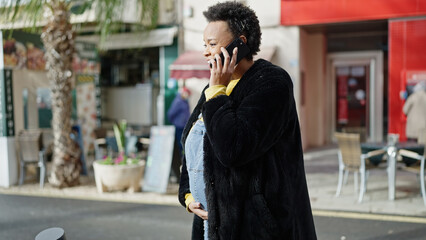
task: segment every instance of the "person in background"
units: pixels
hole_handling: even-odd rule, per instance
[[[403,113],[407,116],[406,129],[406,135],[408,140],[415,141],[419,138],[419,134],[422,129],[426,128],[426,81],[421,81],[414,86],[413,92],[407,99],[403,107]]]
[[[183,131],[182,142],[185,152],[183,161],[179,192],[179,201],[189,212],[194,213],[192,239],[260,240],[265,239],[300,239],[307,240],[316,239],[316,235],[305,176],[301,137],[291,78],[285,70],[262,59],[254,61],[253,57],[259,50],[261,39],[261,33],[258,19],[254,11],[240,2],[223,2],[210,7],[204,13],[208,23],[204,31],[205,57],[211,66],[209,84],[203,91],[198,103]],[[225,49],[235,38],[241,39],[251,50],[237,65],[236,61],[237,48],[233,49],[231,57]],[[224,61],[220,56],[221,52],[224,56]]]
[[[179,147],[181,153],[183,151],[182,146],[180,143],[181,136],[184,128],[189,118],[190,114],[188,99],[190,92],[186,87],[183,87],[175,97],[171,104],[171,105],[167,113],[168,120],[174,125],[176,129],[175,132],[175,139],[177,140]]]
[[[180,178],[180,171],[181,161],[183,153],[183,149],[180,141],[184,127],[187,122],[189,118],[190,114],[188,99],[190,92],[186,87],[183,87],[176,95],[167,113],[168,120],[175,126],[175,137],[173,153],[172,168],[173,173],[176,178],[176,182],[178,182]]]

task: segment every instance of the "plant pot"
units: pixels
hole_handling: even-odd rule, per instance
[[[145,166],[145,162],[141,161],[137,164],[119,165],[107,165],[98,163],[103,160],[98,160],[93,163],[96,185],[97,189],[100,194],[106,191],[123,190],[127,189],[130,192],[139,192],[141,189],[140,183],[143,173]]]

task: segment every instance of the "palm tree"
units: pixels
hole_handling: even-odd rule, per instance
[[[47,23],[42,30],[41,38],[45,48],[46,67],[52,95],[52,126],[54,139],[53,144],[53,166],[49,181],[52,185],[60,188],[72,186],[79,184],[80,164],[80,151],[77,144],[70,137],[71,130],[72,86],[72,57],[75,50],[74,43],[76,34],[70,21],[71,8],[74,13],[80,14],[91,9],[95,10],[98,22],[96,23],[101,35],[101,42],[116,27],[121,25],[113,20],[120,19],[125,1],[117,0],[91,0],[83,1],[61,0],[0,0],[0,15],[7,16],[8,21],[15,22],[24,19],[35,26],[39,23],[44,12],[47,17]],[[158,0],[138,0],[137,5],[140,9],[140,25],[146,28],[151,28],[156,26],[158,15]]]

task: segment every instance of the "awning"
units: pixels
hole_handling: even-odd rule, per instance
[[[169,66],[170,72],[170,77],[176,79],[199,78],[210,78],[210,71],[208,63],[203,55],[202,51],[189,51],[179,55],[179,56],[172,65]]]
[[[179,56],[172,65],[169,66],[170,72],[170,78],[180,79],[197,78],[210,78],[210,69],[208,63],[203,55],[202,51],[187,51]],[[270,61],[275,53],[275,47],[266,47],[261,49],[261,50],[254,58],[255,60],[261,58]]]
[[[106,38],[105,42],[101,45],[99,47],[105,50],[128,49],[145,48],[150,47],[167,46],[173,44],[173,39],[177,33],[177,27],[167,28],[155,29],[150,31],[137,33],[126,33],[112,34]],[[90,35],[88,36],[77,36],[76,41],[88,42],[98,44],[100,44],[100,35]]]

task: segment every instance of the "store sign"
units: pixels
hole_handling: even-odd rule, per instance
[[[150,139],[150,143],[148,153],[143,185],[143,191],[147,191],[163,193],[167,193],[167,187],[169,179],[173,154],[174,145],[175,137],[175,126],[154,126],[151,128]]]
[[[90,75],[82,74],[76,76],[77,82],[78,85],[83,84],[90,83],[94,83],[95,76],[94,75]]]
[[[426,14],[426,4],[424,4],[424,0],[372,0],[281,0],[281,25],[301,25],[325,23],[346,22],[360,21],[365,20],[384,19],[414,16],[422,16]]]
[[[13,107],[12,74],[12,70],[8,69],[0,69],[0,73],[3,75],[0,78],[0,136],[15,136],[14,129],[14,120]]]
[[[0,136],[14,136],[14,123],[13,106],[12,75],[12,71],[8,69],[4,69],[3,49],[2,45],[4,41],[2,39],[3,34],[0,30]]]
[[[18,69],[41,70],[45,70],[46,62],[44,56],[44,52],[43,45],[40,39],[40,35],[34,34],[18,31],[14,31],[9,39],[9,32],[5,31],[4,34],[2,42],[3,42],[3,55],[4,67],[11,69]]]
[[[76,53],[74,54],[72,66],[75,73],[82,74],[100,74],[100,63],[99,61],[97,49],[95,44],[82,42],[76,42],[75,45]]]
[[[426,80],[426,70],[422,71],[407,71],[407,83],[406,81],[407,86],[414,86],[419,83],[421,82],[425,82]]]
[[[3,119],[5,114],[4,111],[4,100],[3,91],[4,93],[3,87],[4,75],[3,70],[4,72],[3,55],[3,48],[2,31],[0,31],[0,137],[5,136],[6,136],[5,132],[4,121]]]
[[[19,69],[40,70],[44,71],[46,66],[46,61],[44,57],[44,46],[38,34],[33,34],[14,30],[10,38],[8,36],[9,32],[4,32],[3,46],[2,49],[4,54],[2,58],[4,62],[4,67],[10,69]],[[72,68],[75,73],[96,74],[100,74],[100,64],[96,44],[81,42],[75,42],[75,47],[76,51],[73,56]]]
[[[404,100],[408,98],[414,91],[415,86],[419,83],[423,81],[426,85],[426,70],[420,71],[422,70],[416,71],[410,70],[412,71],[403,71],[401,72],[403,79],[405,76],[405,81],[402,81],[401,84],[400,96],[401,100]]]

